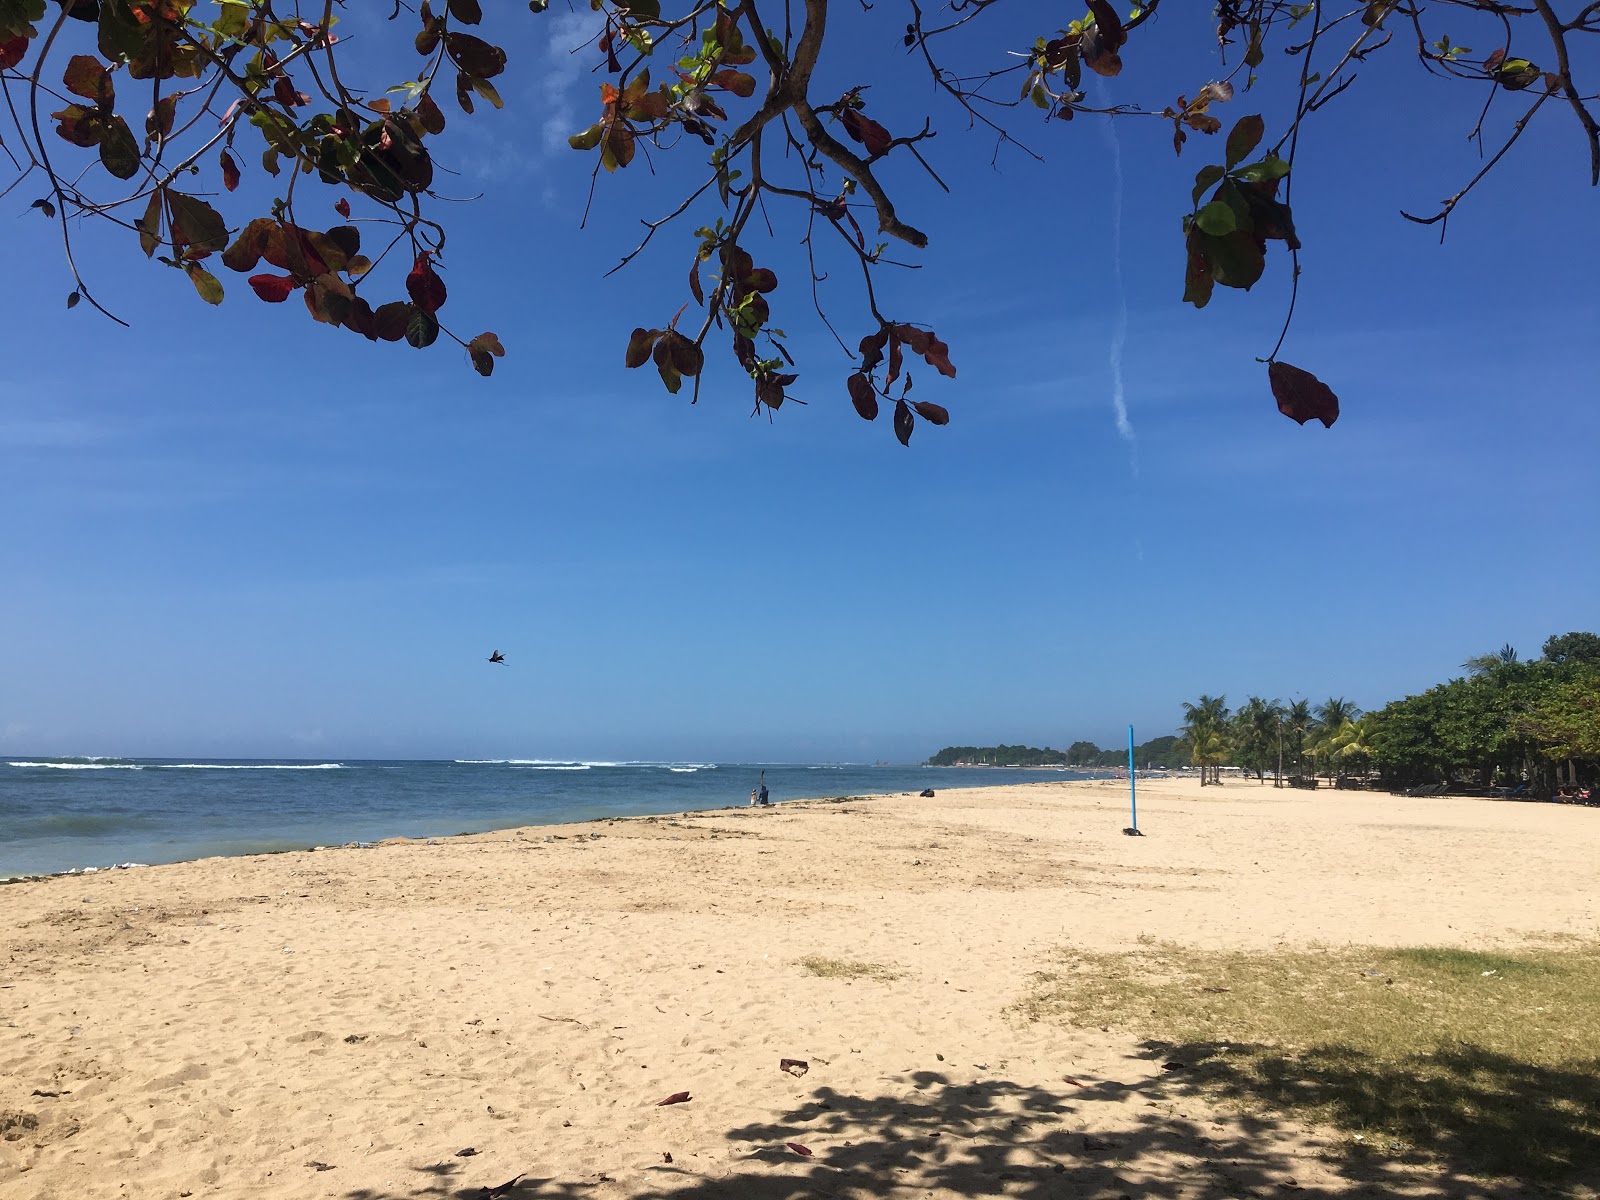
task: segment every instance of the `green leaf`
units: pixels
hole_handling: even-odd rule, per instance
[[[1201,208],[1195,220],[1197,225],[1206,233],[1214,236],[1221,237],[1234,232],[1239,227],[1233,208],[1221,199],[1212,201]]]
[[[432,314],[412,305],[412,311],[405,330],[405,340],[414,348],[421,349],[433,344],[440,332],[439,322]]]
[[[1226,167],[1231,169],[1244,160],[1259,143],[1264,133],[1264,121],[1260,115],[1248,115],[1240,118],[1228,135],[1226,146]]]
[[[568,141],[570,146],[575,149],[584,151],[593,150],[599,145],[604,132],[603,124],[597,123],[583,132],[569,136]]]
[[[69,310],[77,306],[81,299],[81,295],[79,291],[75,290],[68,294],[66,302],[66,306]]]
[[[223,250],[229,245],[225,220],[205,201],[166,188],[165,193],[169,217],[175,240],[201,251]]]
[[[1200,198],[1204,193],[1222,179],[1225,173],[1224,167],[1213,164],[1203,168],[1197,173],[1195,186],[1192,193],[1192,202],[1198,206]]]
[[[204,301],[212,305],[220,305],[224,297],[223,287],[216,277],[202,268],[192,265],[186,271],[197,292]]]
[[[163,196],[163,189],[157,187],[151,194],[145,213],[136,223],[139,234],[140,245],[147,257],[151,257],[160,243],[160,226]]]
[[[1233,173],[1236,179],[1247,182],[1260,182],[1283,178],[1290,173],[1290,163],[1270,152],[1266,157],[1256,162],[1237,169]]]
[[[485,79],[470,77],[469,82],[474,92],[491,103],[496,110],[504,108],[504,103],[497,90]]]
[[[220,0],[220,12],[217,18],[215,27],[218,32],[233,40],[243,40],[250,23],[250,6],[240,0]]]
[[[141,159],[140,150],[124,118],[115,115],[105,126],[99,148],[101,161],[111,175],[119,179],[129,179],[138,173]]]
[[[1248,291],[1260,278],[1266,266],[1261,242],[1251,233],[1238,231],[1219,238],[1200,231],[1194,235],[1209,267],[1215,283]]]

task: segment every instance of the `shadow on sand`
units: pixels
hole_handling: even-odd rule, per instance
[[[345,1192],[345,1200],[575,1200],[579,1197],[649,1197],[658,1200],[801,1200],[807,1198],[1009,1197],[1024,1200],[1218,1200],[1256,1196],[1387,1196],[1511,1197],[1583,1195],[1582,1186],[1600,1184],[1600,1146],[1592,1119],[1575,1118],[1569,1106],[1600,1100],[1596,1078],[1534,1068],[1468,1049],[1442,1073],[1378,1068],[1354,1052],[1327,1051],[1296,1060],[1295,1070],[1247,1070],[1237,1048],[1149,1043],[1144,1057],[1185,1066],[1137,1083],[1036,1088],[998,1079],[963,1085],[933,1071],[914,1074],[902,1095],[859,1096],[822,1088],[779,1119],[730,1129],[716,1155],[668,1164],[621,1152],[585,1177],[558,1179],[539,1174],[535,1148],[527,1154],[529,1173],[512,1185],[502,1174],[485,1187],[485,1159],[450,1161],[432,1167],[409,1190]],[[1339,1140],[1305,1136],[1297,1123],[1262,1116],[1314,1103],[1328,1105],[1351,1126],[1379,1112],[1406,1114],[1406,1132],[1418,1151],[1390,1155]],[[1248,1111],[1202,1123],[1168,1112],[1170,1104],[1196,1094],[1228,1096]],[[1117,1100],[1121,1127],[1092,1130],[1096,1100]],[[1510,1169],[1515,1180],[1485,1181],[1480,1172]],[[516,1163],[515,1149],[500,1148],[496,1161]],[[788,1147],[791,1142],[815,1148],[810,1158]]]

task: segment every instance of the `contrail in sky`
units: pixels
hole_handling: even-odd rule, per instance
[[[1110,150],[1113,170],[1112,215],[1112,243],[1117,311],[1109,353],[1113,390],[1112,397],[1116,427],[1119,434],[1132,447],[1136,447],[1136,435],[1129,419],[1125,397],[1123,354],[1127,335],[1128,313],[1123,277],[1122,250],[1122,215],[1124,186],[1120,142],[1113,116],[1104,116],[1101,121],[1101,130]],[[1137,474],[1137,459],[1133,467]],[[1105,103],[1098,95],[1096,100]]]

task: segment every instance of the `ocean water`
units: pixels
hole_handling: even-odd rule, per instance
[[[1093,777],[1100,773],[1051,770],[995,770],[893,766],[504,760],[444,761],[19,758],[0,760],[0,879],[127,863],[154,864],[396,837],[425,837],[625,815],[665,813],[746,803],[762,769],[773,801]]]

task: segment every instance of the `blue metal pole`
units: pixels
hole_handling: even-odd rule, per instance
[[[1128,755],[1130,778],[1130,801],[1132,816],[1132,829],[1137,831],[1136,776],[1136,770],[1134,744],[1134,728],[1131,723],[1128,728]]]

